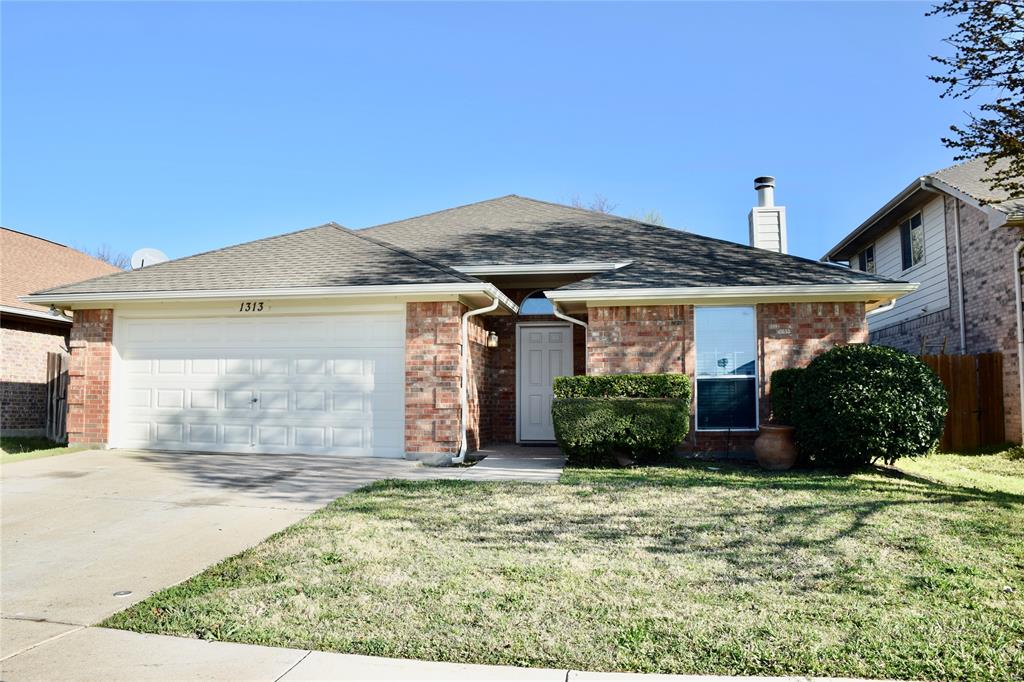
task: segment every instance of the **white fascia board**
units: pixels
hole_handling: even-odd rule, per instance
[[[828,251],[820,260],[825,261],[831,261],[842,251],[876,223],[917,192],[923,189],[927,190],[924,177],[920,177],[911,183],[868,218]]]
[[[197,290],[60,294],[36,294],[19,297],[23,302],[44,305],[56,304],[61,305],[112,303],[134,301],[147,301],[218,300],[244,298],[277,299],[300,298],[360,298],[385,296],[452,295],[483,294],[496,299],[511,312],[518,313],[518,306],[491,283],[442,283],[368,286],[263,288],[257,289]]]
[[[993,206],[985,204],[980,201],[949,184],[936,178],[926,177],[924,180],[927,185],[950,196],[976,208],[984,212],[988,216],[989,229],[991,230],[1005,225],[1008,219],[1008,214]]]
[[[556,302],[583,302],[590,304],[626,305],[637,303],[681,304],[686,303],[706,304],[723,303],[823,301],[872,301],[897,298],[914,291],[919,287],[919,283],[866,283],[857,285],[843,284],[759,286],[694,287],[604,290],[554,290],[545,292],[546,297]]]
[[[0,314],[14,315],[41,319],[54,322],[71,324],[72,319],[62,314],[53,314],[49,312],[4,305],[0,305]]]
[[[481,265],[458,265],[449,267],[461,273],[475,275],[523,275],[546,274],[569,274],[601,272],[615,270],[630,264],[631,260],[622,262],[598,262],[564,263],[505,264]]]

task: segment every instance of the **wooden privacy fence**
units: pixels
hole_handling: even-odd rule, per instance
[[[46,434],[48,439],[62,443],[67,441],[67,397],[69,357],[66,353],[50,352],[47,356],[47,373],[46,377],[47,395]]]
[[[926,355],[920,357],[938,376],[947,390],[949,407],[940,446],[943,451],[952,452],[975,449],[984,446],[1005,443],[1002,380],[1002,353],[984,353],[975,355]]]

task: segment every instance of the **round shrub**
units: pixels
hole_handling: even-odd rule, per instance
[[[923,455],[932,449],[942,435],[947,407],[946,391],[940,380],[923,362],[904,352],[882,346],[851,345],[836,347],[815,358],[801,375],[799,386],[799,407],[793,415],[797,444],[803,454],[820,465],[850,467],[881,460],[889,465],[899,458]]]

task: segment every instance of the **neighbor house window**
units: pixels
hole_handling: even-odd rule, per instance
[[[858,261],[857,268],[861,271],[874,274],[876,272],[875,265],[874,246],[872,245],[864,249],[858,256]]]
[[[757,429],[756,340],[755,312],[753,307],[696,307],[695,312],[696,372],[697,390],[696,424],[699,430]]]
[[[924,244],[924,231],[921,214],[917,213],[901,223],[899,227],[900,231],[902,259],[902,268],[906,270],[924,260],[925,253]]]

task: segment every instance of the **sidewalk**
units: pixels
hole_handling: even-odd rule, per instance
[[[444,681],[449,682],[522,680],[528,682],[648,682],[678,680],[706,682],[742,679],[715,676],[649,675],[617,673],[591,673],[560,669],[538,669],[447,663],[373,657],[198,640],[91,627],[70,631],[19,653],[11,652],[0,664],[0,678],[7,682],[45,681],[82,682],[140,682],[194,680],[233,680],[283,682],[322,680],[369,681]],[[813,678],[789,677],[785,678],[741,678],[748,680],[809,680]]]

